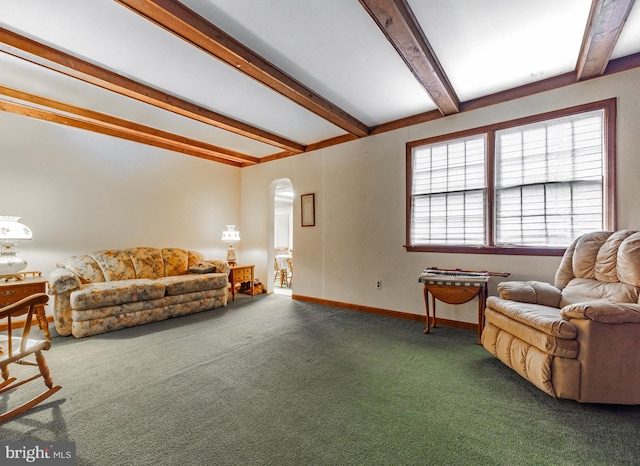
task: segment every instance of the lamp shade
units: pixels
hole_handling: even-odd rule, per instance
[[[222,238],[221,238],[223,242],[232,243],[239,242],[240,240],[240,232],[235,230],[235,225],[227,225],[227,230],[223,231],[222,234]]]
[[[28,240],[32,239],[32,231],[26,226],[18,222],[21,217],[7,216],[0,216],[0,240],[3,244],[9,242],[14,243],[20,240]]]
[[[23,240],[30,240],[32,237],[32,232],[28,227],[18,222],[20,217],[6,216],[0,216],[0,243],[3,247],[0,251],[0,276],[13,276],[18,277],[17,273],[23,270],[27,265],[26,261],[18,257],[14,248],[18,241]]]

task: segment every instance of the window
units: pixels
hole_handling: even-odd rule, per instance
[[[412,211],[411,244],[484,244],[484,228],[486,189],[485,162],[485,139],[482,135],[472,137],[417,147],[413,151],[412,166],[413,179],[412,188]]]
[[[407,143],[407,250],[554,255],[562,254],[574,238],[585,232],[603,229],[615,229],[614,165],[615,99],[448,135]]]

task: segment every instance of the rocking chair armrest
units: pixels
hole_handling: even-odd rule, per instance
[[[603,323],[613,323],[617,324],[624,323],[640,323],[640,304],[630,303],[612,303],[601,301],[593,301],[566,305],[561,311],[561,315],[563,319],[568,320],[572,318],[577,319],[586,319]]]
[[[3,332],[3,342],[6,346],[0,359],[0,367],[3,380],[0,384],[0,394],[15,390],[25,384],[42,378],[48,389],[26,402],[16,407],[9,409],[9,405],[3,401],[0,411],[0,425],[14,417],[27,411],[60,390],[61,386],[54,386],[49,369],[42,351],[50,349],[51,344],[50,340],[30,339],[29,337],[33,315],[37,307],[45,305],[50,297],[44,293],[37,293],[26,297],[17,302],[0,309],[0,318],[6,318],[6,332]],[[25,377],[21,376],[10,376],[9,364],[18,364],[38,367],[38,373],[34,375]],[[13,327],[11,317],[25,317],[22,329],[19,331],[20,335],[13,337],[12,332]],[[35,355],[35,362],[25,359],[30,355]]]
[[[47,304],[49,297],[44,293],[38,293],[26,297],[16,302],[1,308],[0,309],[0,319],[8,318],[8,316],[20,316],[28,312],[28,306],[32,306],[31,313],[36,306]]]
[[[497,288],[501,298],[517,302],[537,304],[558,308],[560,303],[561,295],[561,291],[554,286],[547,283],[536,281],[510,281],[497,284]]]
[[[49,294],[53,295],[57,295],[77,289],[81,288],[82,282],[78,276],[69,270],[62,268],[60,268],[55,270],[50,274],[48,279],[49,285]]]

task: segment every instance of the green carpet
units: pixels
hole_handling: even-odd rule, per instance
[[[78,340],[56,337],[47,357],[55,381],[64,388],[38,409],[0,426],[1,440],[76,441],[77,465],[526,465],[628,465],[640,463],[640,407],[591,405],[550,398],[514,373],[477,344],[474,331],[439,327],[423,335],[424,324],[302,302],[275,295],[259,295],[252,299],[244,296],[225,308]],[[1,402],[15,402],[19,393],[12,393]]]

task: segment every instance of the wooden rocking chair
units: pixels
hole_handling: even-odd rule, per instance
[[[27,402],[11,410],[6,411],[0,415],[0,424],[29,410],[49,397],[59,390],[61,386],[53,386],[53,382],[42,351],[50,349],[50,340],[29,339],[33,317],[37,307],[46,304],[49,298],[45,293],[38,293],[23,299],[15,303],[0,309],[0,322],[8,324],[6,333],[0,333],[0,368],[3,380],[0,384],[0,395],[42,377],[47,388],[49,389]],[[10,376],[8,366],[13,363],[24,365],[36,366],[40,369],[38,374],[20,381]],[[12,318],[26,316],[20,336],[13,336],[12,323]],[[35,362],[26,361],[25,357],[35,353]]]

